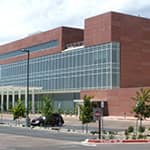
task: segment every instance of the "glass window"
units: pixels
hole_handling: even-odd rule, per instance
[[[119,87],[120,66],[119,57],[120,57],[119,50],[119,43],[109,43],[93,46],[87,48],[77,49],[69,51],[51,55],[30,59],[30,82],[32,86],[38,86],[42,87],[47,90],[62,90],[60,91],[73,89],[77,90],[95,88],[106,88]],[[21,61],[9,64],[5,64],[1,65],[1,71],[0,69],[1,76],[0,85],[15,85],[26,86],[26,74],[27,60]]]
[[[48,49],[58,46],[58,40],[53,40],[45,43],[43,43],[29,47],[23,48],[25,49],[29,49],[31,53],[32,52],[33,52],[41,50]],[[16,57],[17,55],[21,55],[24,53],[20,50],[22,49],[17,50],[12,52],[11,52],[3,54],[0,55],[0,61],[2,59],[6,59],[12,57]]]

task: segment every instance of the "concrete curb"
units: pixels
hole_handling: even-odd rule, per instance
[[[107,140],[93,139],[86,139],[85,142],[89,143],[102,144],[107,144],[112,143],[116,144],[119,143],[117,144],[121,143],[119,144],[126,143],[150,143],[150,139],[144,139],[130,140],[117,140],[113,139],[111,140]]]

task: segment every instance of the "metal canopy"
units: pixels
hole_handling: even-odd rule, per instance
[[[24,87],[19,86],[21,87],[15,86],[0,86],[0,92],[5,92],[18,91],[26,91],[27,89],[28,88]],[[42,87],[29,87],[29,90],[32,91],[41,91],[42,89]]]

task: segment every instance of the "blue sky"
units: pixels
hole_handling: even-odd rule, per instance
[[[93,16],[110,11],[115,11],[129,14],[133,15],[145,17],[150,18],[150,0],[0,0],[0,17],[1,21],[0,26],[0,45],[19,39],[23,38],[33,33],[49,30],[61,26],[67,26],[83,28],[84,26],[84,19]]]

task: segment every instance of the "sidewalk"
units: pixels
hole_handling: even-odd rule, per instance
[[[102,117],[106,120],[137,120],[137,118],[136,117],[128,116],[104,116],[106,117]],[[150,118],[145,118],[147,119],[143,120],[144,121],[150,121]]]
[[[132,125],[134,126],[136,122],[136,118],[134,117],[126,116],[128,117],[120,116],[107,116],[103,117],[103,125],[107,128],[124,128],[128,126]],[[65,123],[65,125],[76,126],[80,126],[82,125],[81,121],[80,121],[78,116],[72,115],[73,116],[69,115],[62,115],[64,119]],[[13,116],[14,115],[5,113],[0,115],[0,118],[3,119],[13,120]],[[145,120],[143,120],[143,125],[149,127],[150,129],[150,118],[149,118]],[[40,116],[42,114],[29,114],[29,117],[32,119]],[[89,126],[94,127],[98,128],[97,127],[97,122],[93,122],[89,124]]]
[[[150,143],[150,139],[146,140],[141,139],[139,140],[124,140],[124,132],[127,127],[131,126],[135,127],[136,123],[136,118],[132,117],[113,116],[106,116],[108,117],[103,117],[103,129],[106,131],[118,131],[119,133],[116,137],[116,139],[107,139],[109,135],[106,134],[106,139],[101,140],[97,139],[97,135],[96,134],[92,135],[94,136],[94,139],[88,139],[83,142],[88,143],[105,144],[112,143],[135,143]],[[98,131],[98,121],[96,122],[89,123],[89,130],[88,134],[82,127],[83,127],[81,122],[77,116],[71,115],[73,116],[67,115],[62,115],[64,119],[65,123],[63,127],[49,127],[51,128],[37,127],[33,129],[35,130],[42,130],[52,132],[62,132],[74,134],[87,134],[91,135],[91,131]],[[13,115],[11,114],[2,114],[1,116],[5,122],[5,125],[12,126],[14,126]],[[147,129],[150,128],[150,119],[148,119],[143,121],[143,127],[144,125]],[[30,118],[32,119],[36,117],[38,117],[42,114],[29,114]],[[24,123],[25,123],[25,119],[22,119]],[[22,124],[21,126],[17,126],[19,127],[23,127]],[[32,129],[34,128],[30,128]],[[119,134],[119,138],[118,136]]]

